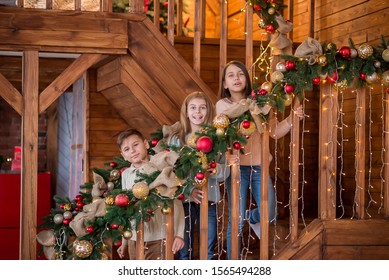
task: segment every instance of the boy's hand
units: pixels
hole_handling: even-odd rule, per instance
[[[194,188],[191,193],[190,196],[193,201],[198,204],[201,203],[201,199],[203,198],[203,191],[200,190],[196,188]]]
[[[173,254],[177,253],[180,250],[184,247],[184,240],[180,237],[175,237],[173,242],[172,249]]]

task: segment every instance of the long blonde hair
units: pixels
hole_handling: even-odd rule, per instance
[[[199,91],[195,91],[187,95],[181,107],[180,116],[181,130],[179,135],[182,146],[185,142],[185,138],[187,134],[191,132],[191,127],[189,119],[187,113],[187,109],[189,102],[193,99],[197,98],[205,100],[207,108],[207,113],[206,117],[203,123],[206,124],[211,124],[214,117],[214,106],[210,99],[209,98],[205,93]]]

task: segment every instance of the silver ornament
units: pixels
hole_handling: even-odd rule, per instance
[[[379,61],[375,61],[374,64],[375,69],[376,68],[380,68],[381,66],[381,62]]]
[[[382,54],[382,57],[384,61],[389,62],[389,49],[385,49]]]
[[[373,72],[375,73],[370,74],[372,75],[367,75],[366,78],[365,77],[367,83],[371,83],[370,84],[375,82],[375,80],[376,82],[378,77],[377,73]]]
[[[112,182],[108,182],[107,184],[107,188],[110,192],[111,191],[114,189],[114,183]]]
[[[63,214],[64,219],[71,219],[72,217],[72,213],[69,211],[65,211]]]
[[[350,49],[350,57],[353,58],[357,57],[358,53],[356,49]]]
[[[281,81],[284,77],[283,73],[279,71],[274,71],[271,75],[271,81],[274,83]]]
[[[276,64],[276,70],[281,72],[283,72],[281,73],[286,72],[286,68],[284,63],[280,62]]]
[[[62,223],[64,218],[62,214],[56,214],[53,219],[54,223],[56,224],[60,224]]]

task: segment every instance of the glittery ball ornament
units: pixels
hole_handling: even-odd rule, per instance
[[[148,196],[149,194],[149,186],[144,182],[139,182],[135,184],[132,189],[133,193],[134,196],[139,199],[142,199]]]
[[[334,83],[334,86],[337,90],[342,91],[346,89],[347,89],[348,85],[347,86],[347,81],[345,78],[344,80],[337,82]]]
[[[114,204],[115,200],[115,198],[111,195],[110,195],[106,197],[105,200],[105,204],[110,206]]]
[[[122,193],[123,194],[118,194],[115,198],[115,204],[120,207],[124,207],[128,206],[129,202],[129,198],[126,194]]]
[[[124,231],[122,235],[124,239],[128,240],[132,238],[133,235],[132,231],[128,230],[127,230],[125,231]]]
[[[54,223],[57,224],[62,224],[64,218],[62,214],[56,214],[53,218]]]
[[[163,207],[162,206],[161,211],[163,215],[167,215],[171,213],[172,211],[171,207]]]
[[[384,72],[383,71],[381,79],[382,83],[386,86],[389,86],[389,70]]]
[[[221,128],[225,129],[226,128],[230,125],[230,121],[228,116],[224,114],[217,114],[213,120],[213,125],[216,129]]]
[[[110,177],[112,180],[116,180],[120,178],[120,171],[116,169],[112,170],[110,173]]]
[[[373,49],[370,45],[366,44],[361,44],[357,50],[358,54],[359,57],[363,59],[367,59],[369,57],[373,54]]]
[[[385,49],[382,53],[382,57],[384,61],[389,62],[389,49]]]
[[[77,240],[73,242],[73,252],[80,258],[85,258],[89,257],[92,253],[93,249],[93,245],[87,240]]]
[[[316,57],[316,62],[321,66],[326,66],[327,64],[327,57],[324,55],[320,55]]]
[[[190,135],[187,140],[187,143],[190,147],[195,148],[196,146],[196,142],[198,137],[197,135],[193,133],[193,134]]]

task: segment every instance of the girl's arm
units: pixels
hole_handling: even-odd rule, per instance
[[[273,111],[270,112],[269,122],[269,126],[270,136],[274,139],[278,139],[284,136],[290,131],[292,124],[292,114],[296,114],[299,118],[300,120],[304,117],[304,113],[303,109],[301,105],[299,105],[294,112],[294,110],[291,110],[291,112],[289,116],[282,121],[280,122],[279,123]]]

